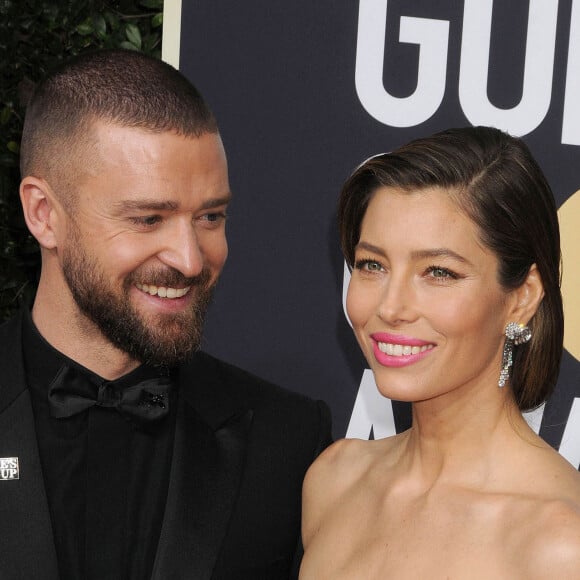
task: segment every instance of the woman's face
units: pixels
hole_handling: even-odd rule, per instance
[[[498,261],[494,254],[482,245],[478,235],[478,227],[457,206],[445,190],[436,187],[408,193],[391,188],[380,188],[372,197],[362,223],[360,239],[355,250],[355,262],[347,297],[347,310],[358,341],[374,373],[381,394],[396,400],[421,401],[451,393],[470,392],[483,386],[497,388],[504,339],[503,332],[516,297],[502,289],[498,282]]]

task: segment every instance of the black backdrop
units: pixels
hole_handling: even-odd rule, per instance
[[[552,184],[558,207],[565,203],[573,239],[580,226],[576,200],[571,200],[580,180],[580,112],[575,111],[580,95],[580,26],[580,2],[548,0],[437,0],[342,0],[245,1],[199,0],[182,3],[180,68],[204,94],[218,118],[227,152],[234,195],[228,226],[230,254],[208,319],[204,349],[284,386],[327,401],[333,410],[336,436],[382,436],[409,425],[409,407],[377,398],[369,375],[361,382],[366,366],[345,317],[342,304],[344,270],[335,223],[335,205],[342,182],[363,159],[413,139],[452,126],[491,124],[525,137]],[[557,392],[549,403],[528,420],[578,468],[580,461],[580,353],[578,348],[580,328],[568,326],[564,359]],[[574,322],[580,299],[572,292],[565,293],[567,320]],[[565,267],[575,269],[580,252],[570,240],[564,250]]]

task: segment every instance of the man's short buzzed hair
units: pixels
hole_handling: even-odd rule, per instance
[[[188,137],[196,137],[218,131],[216,120],[197,89],[180,73],[167,63],[132,50],[113,49],[82,54],[63,64],[38,84],[27,106],[21,146],[21,176],[33,175],[37,177],[62,179],[60,164],[67,158],[74,157],[75,153],[95,121],[104,121],[130,128],[138,128],[154,132],[170,131]]]

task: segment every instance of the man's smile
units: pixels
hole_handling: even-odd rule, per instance
[[[135,283],[135,286],[140,290],[153,296],[158,296],[162,298],[167,298],[171,299],[180,298],[189,292],[191,285],[184,288],[178,288],[159,286],[144,284]]]

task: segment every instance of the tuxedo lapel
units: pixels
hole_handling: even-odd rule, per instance
[[[199,357],[197,361],[180,374],[180,402],[176,426],[174,449],[166,508],[152,580],[179,580],[185,578],[210,580],[236,499],[244,466],[247,437],[252,419],[252,411],[240,405],[224,393],[223,385]]]
[[[19,480],[0,480],[0,511],[2,518],[0,525],[0,543],[2,547],[2,556],[0,560],[0,578],[40,578],[51,580],[58,578],[56,558],[49,513],[36,439],[31,401],[25,382],[21,348],[20,321],[19,317],[0,328],[0,368],[2,372],[0,379],[0,458],[17,457],[19,465]]]

